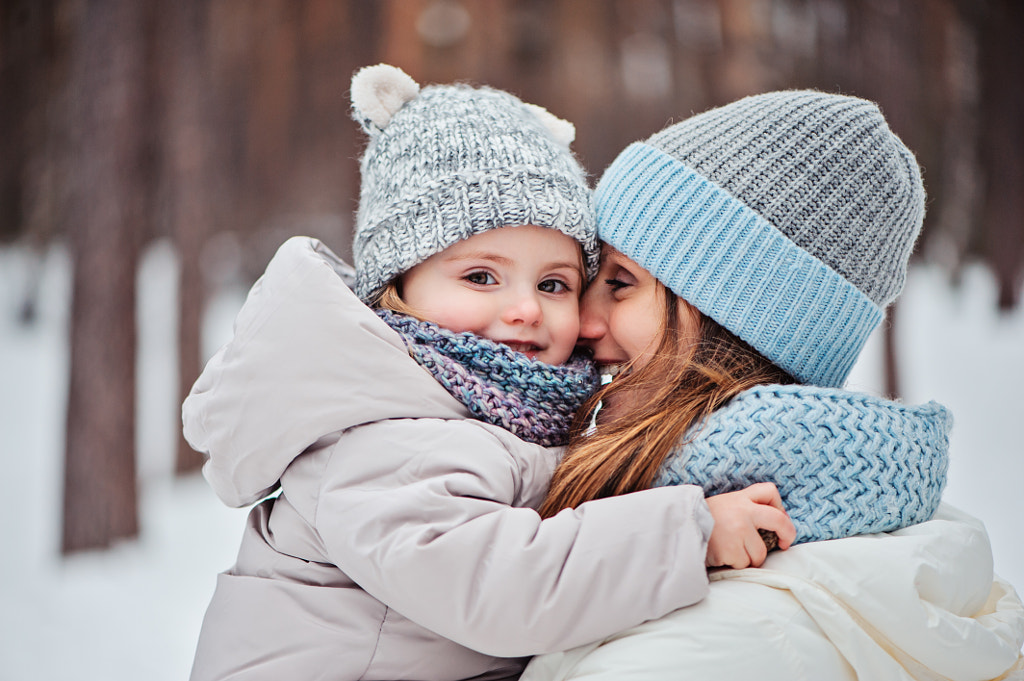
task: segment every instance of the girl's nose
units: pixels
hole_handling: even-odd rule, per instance
[[[607,332],[607,322],[604,308],[600,303],[597,294],[597,287],[591,286],[584,294],[580,302],[580,318],[579,341],[597,341],[604,337]]]
[[[524,324],[528,326],[535,326],[540,324],[543,319],[543,315],[540,302],[533,292],[516,294],[502,312],[502,321],[509,324]]]

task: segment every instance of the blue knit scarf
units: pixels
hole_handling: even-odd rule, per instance
[[[949,410],[935,402],[913,407],[863,394],[828,388],[770,385],[747,390],[692,430],[688,440],[665,460],[654,485],[695,484],[711,495],[737,490],[757,482],[774,482],[780,491],[785,508],[797,527],[797,543],[894,530],[928,520],[937,508],[945,483],[948,461],[948,436],[953,422]]]
[[[474,418],[506,429],[525,441],[546,446],[567,444],[570,424],[576,411],[598,386],[598,376],[592,361],[581,356],[573,356],[566,364],[556,366],[533,360],[505,345],[482,338],[469,332],[455,333],[435,324],[385,310],[375,310],[384,321],[402,336],[412,357],[425,368],[457,399],[467,407]]]

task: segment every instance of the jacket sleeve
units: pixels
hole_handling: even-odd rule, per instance
[[[512,657],[562,650],[598,639],[700,600],[707,592],[705,552],[712,521],[699,487],[681,485],[593,501],[543,521],[533,509],[512,507],[519,479],[516,460],[495,436],[472,422],[423,419],[383,421],[348,431],[336,447],[323,476],[315,523],[332,560],[368,593],[423,627],[485,654]]]

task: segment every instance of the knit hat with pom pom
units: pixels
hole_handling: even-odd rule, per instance
[[[752,96],[686,119],[623,151],[604,174],[595,193],[600,238],[641,265],[675,293],[721,324],[803,383],[841,387],[867,339],[903,286],[909,257],[923,221],[925,195],[917,160],[890,129],[877,105],[862,99],[813,91],[781,91]]]
[[[353,115],[370,137],[361,162],[361,187],[353,249],[356,271],[356,294],[367,303],[394,277],[459,241],[490,229],[526,225],[557,229],[581,243],[588,277],[596,270],[599,253],[591,195],[584,172],[569,149],[575,135],[575,127],[538,106],[528,104],[503,91],[460,84],[422,88],[399,68],[383,64],[360,69],[353,78],[351,91]]]

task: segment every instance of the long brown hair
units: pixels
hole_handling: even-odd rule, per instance
[[[681,337],[679,305],[684,303],[670,290],[658,283],[664,294],[662,338],[656,352],[642,368],[627,373],[601,389],[579,410],[573,423],[569,445],[560,465],[556,468],[547,497],[539,510],[542,517],[551,517],[565,508],[574,508],[588,500],[638,491],[649,487],[664,460],[672,450],[686,443],[681,441],[687,431],[739,393],[756,385],[795,382],[792,377],[712,319],[693,310],[699,317],[698,341]],[[608,423],[599,422],[591,432],[592,414],[600,402],[620,393],[643,395],[643,402]]]

